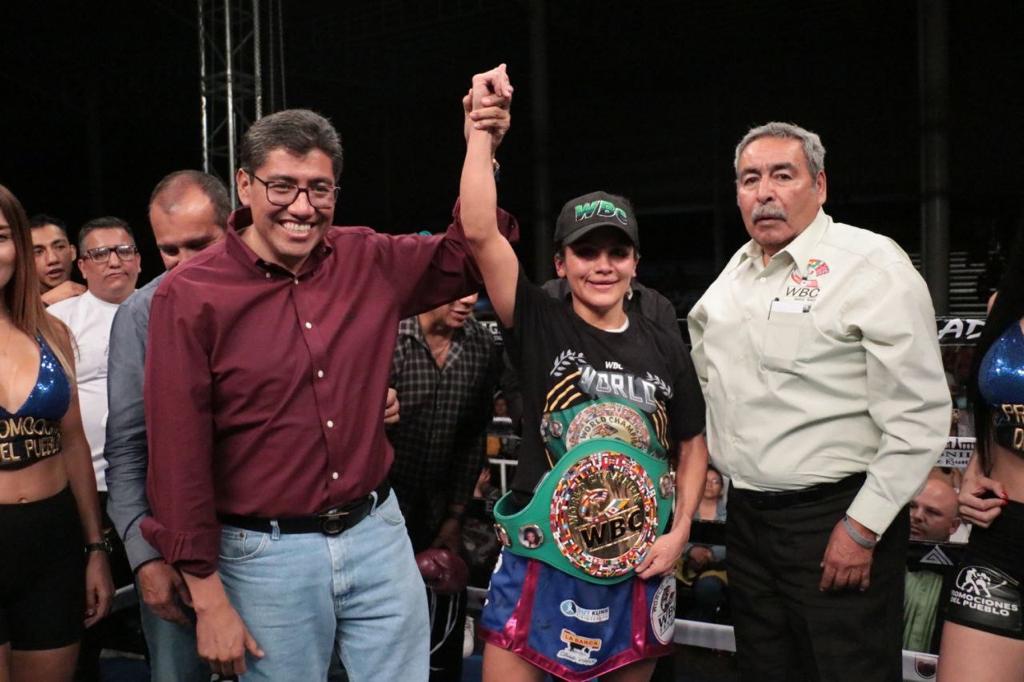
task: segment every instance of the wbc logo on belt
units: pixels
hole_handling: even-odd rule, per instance
[[[623,575],[634,568],[655,540],[658,524],[656,490],[644,467],[627,455],[609,450],[594,453],[582,458],[566,471],[552,495],[550,519],[555,541],[561,553],[577,568],[594,577],[609,578]]]

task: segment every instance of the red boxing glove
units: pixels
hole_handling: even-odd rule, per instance
[[[455,594],[464,590],[468,582],[468,569],[464,561],[456,554],[445,548],[431,548],[418,553],[415,558],[425,584],[439,594]]]

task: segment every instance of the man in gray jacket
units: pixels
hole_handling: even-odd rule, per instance
[[[143,401],[143,382],[150,304],[154,293],[163,277],[163,273],[127,299],[118,310],[111,330],[108,364],[108,416],[104,455],[108,462],[107,481],[109,492],[107,511],[123,541],[136,579],[144,630],[150,654],[151,675],[154,681],[208,682],[210,669],[197,655],[194,616],[188,605],[188,591],[182,578],[142,536],[139,524],[150,512],[146,491],[148,456]],[[219,179],[200,171],[185,170],[171,173],[158,183],[150,198],[149,218],[165,269],[172,269],[223,238],[231,206],[227,191]]]

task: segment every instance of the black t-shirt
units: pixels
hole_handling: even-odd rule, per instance
[[[523,396],[523,438],[512,488],[519,493],[529,495],[558,458],[581,441],[598,437],[615,437],[662,458],[668,454],[673,443],[693,437],[704,430],[705,404],[689,355],[680,339],[661,330],[639,313],[628,312],[629,327],[623,332],[608,332],[587,324],[564,302],[551,297],[519,271],[513,329],[505,330],[509,356],[519,373]]]

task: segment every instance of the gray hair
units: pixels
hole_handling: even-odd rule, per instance
[[[793,139],[800,141],[808,165],[808,169],[812,179],[817,177],[820,172],[824,171],[824,160],[826,151],[818,135],[792,123],[773,121],[750,129],[736,146],[734,160],[734,168],[738,178],[739,160],[742,153],[748,145],[759,138],[766,137]]]
[[[253,172],[265,162],[266,158],[273,150],[281,148],[298,155],[304,155],[316,149],[321,151],[331,158],[335,181],[342,173],[343,153],[340,137],[330,121],[316,112],[305,109],[289,109],[272,114],[255,121],[243,137],[240,148],[240,166],[248,172]]]

